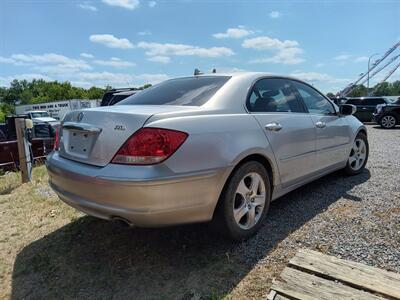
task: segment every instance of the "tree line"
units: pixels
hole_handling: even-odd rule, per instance
[[[105,88],[101,88],[93,86],[87,89],[73,86],[70,82],[46,81],[42,79],[34,79],[31,81],[14,79],[11,83],[9,87],[0,87],[0,122],[3,122],[5,116],[14,113],[15,109],[15,105],[32,104],[73,99],[101,99],[106,91],[112,88],[111,86],[106,86]],[[148,84],[136,89],[143,89],[152,86]]]
[[[400,96],[400,80],[396,80],[398,81],[390,82],[385,82],[376,84],[374,87],[370,87],[369,92],[370,96]],[[367,96],[368,94],[368,89],[366,86],[362,85],[358,85],[346,96],[349,97],[360,97]],[[329,97],[333,97],[336,95],[333,93],[328,93],[327,96]]]
[[[14,79],[11,83],[9,87],[0,87],[0,122],[4,121],[4,116],[14,113],[15,105],[20,104],[30,104],[73,99],[101,99],[104,93],[112,87],[107,85],[104,89],[94,86],[87,89],[73,86],[70,82],[46,81],[42,79],[34,79],[31,81]],[[385,82],[377,84],[369,90],[371,96],[396,96],[400,95],[400,80],[391,83]],[[369,93],[367,87],[363,85],[358,85],[346,96],[351,97],[358,97],[365,96]],[[148,84],[136,89],[143,89],[152,85]],[[335,93],[328,93],[327,97],[334,97]]]

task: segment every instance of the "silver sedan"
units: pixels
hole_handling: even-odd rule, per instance
[[[342,104],[339,108],[312,86],[294,78],[255,73],[238,73],[229,75],[217,74],[193,76],[168,80],[129,97],[116,105],[69,112],[64,119],[56,138],[55,148],[46,161],[51,186],[64,202],[90,215],[109,220],[121,220],[133,226],[153,227],[187,223],[212,221],[219,231],[236,240],[246,239],[256,232],[266,216],[270,202],[307,183],[336,170],[343,169],[347,174],[354,175],[362,171],[368,160],[368,144],[366,128],[354,116],[355,106]]]

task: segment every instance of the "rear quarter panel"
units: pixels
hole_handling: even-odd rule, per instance
[[[274,155],[270,146],[265,136],[256,120],[250,114],[244,113],[242,114],[226,114],[204,115],[190,116],[164,119],[153,121],[151,119],[146,123],[145,127],[157,127],[173,129],[183,131],[189,134],[188,138],[175,154],[166,161],[165,165],[177,173],[181,173],[225,168],[227,171],[224,179],[226,180],[233,168],[243,159],[249,155],[254,154],[260,154],[267,158],[272,166],[274,176],[274,185],[279,183],[279,178]]]

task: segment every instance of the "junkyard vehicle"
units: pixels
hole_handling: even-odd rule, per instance
[[[400,124],[400,96],[396,101],[378,105],[377,106],[373,114],[373,119],[384,128],[389,129],[394,128],[395,126]]]
[[[369,122],[373,120],[373,113],[378,105],[389,103],[389,102],[390,101],[383,97],[352,97],[347,99],[345,103],[355,105],[357,108],[357,112],[353,115],[358,118],[360,121],[365,122]]]
[[[262,73],[237,73],[229,75],[218,74],[194,76],[168,80],[138,93],[113,106],[70,112],[63,121],[56,143],[56,150],[50,154],[46,163],[48,169],[50,185],[63,201],[86,213],[100,218],[123,220],[131,225],[149,227],[198,222],[213,221],[216,227],[231,238],[239,240],[247,238],[257,231],[266,215],[271,201],[309,182],[336,170],[343,169],[349,174],[358,174],[363,170],[368,158],[367,128],[354,117],[355,107],[351,105],[336,106],[315,88],[294,78],[273,76]]]
[[[19,159],[17,141],[15,130],[15,125],[13,128],[14,117],[8,118],[8,122],[0,127],[0,169],[7,170],[17,169],[19,165]],[[53,150],[54,145],[55,133],[54,129],[50,124],[44,123],[34,123],[30,138],[31,146],[31,155],[32,161],[44,160],[47,155]]]

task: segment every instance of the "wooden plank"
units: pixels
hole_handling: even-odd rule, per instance
[[[319,274],[327,278],[335,279],[346,283],[352,286],[376,292],[396,299],[400,299],[400,274],[364,265],[364,264],[352,262],[326,255],[315,251],[301,249],[289,263],[289,265],[299,268],[311,271],[313,273]]]
[[[342,284],[315,276],[298,270],[286,267],[280,276],[281,280],[274,282],[271,288],[280,294],[297,299],[306,300],[326,300],[339,299],[366,300],[382,300],[383,298],[377,296]]]
[[[282,295],[277,293],[276,291],[272,290],[271,290],[267,297],[267,300],[292,300]]]

